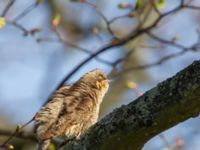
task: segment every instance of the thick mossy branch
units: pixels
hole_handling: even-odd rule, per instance
[[[142,96],[127,105],[124,105],[119,108],[115,110],[104,118],[90,129],[86,134],[81,137],[81,139],[68,144],[65,148],[73,150],[113,150],[111,149],[120,150],[139,150],[143,147],[146,142],[156,135],[165,130],[176,125],[177,124],[192,117],[196,117],[200,111],[200,61],[195,61],[194,63],[182,71],[178,73],[173,77],[166,80],[147,92]]]

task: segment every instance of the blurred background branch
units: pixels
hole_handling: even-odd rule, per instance
[[[0,3],[0,41],[1,45],[0,52],[0,65],[1,69],[0,80],[0,108],[2,116],[0,129],[5,129],[8,134],[5,124],[22,124],[32,117],[48,99],[55,90],[63,85],[72,83],[76,80],[84,73],[95,68],[102,68],[113,80],[110,90],[101,106],[100,119],[107,114],[114,108],[123,104],[126,104],[152,87],[159,82],[170,76],[189,64],[194,60],[199,58],[199,19],[200,3],[196,0],[181,0],[177,1],[169,0],[138,0],[131,2],[127,0],[123,1],[118,0],[113,2],[103,0],[99,1],[83,0],[78,1],[50,0],[46,1],[38,0],[27,1],[3,0]],[[10,144],[15,143],[15,147],[21,149],[31,149],[35,143],[31,142],[23,145],[24,142],[13,140]],[[149,150],[155,150],[156,144],[147,145]],[[3,138],[0,141],[5,141],[5,136],[2,131]],[[168,138],[169,134],[165,134],[169,140],[173,138]],[[164,147],[161,143],[158,147]],[[18,31],[22,32],[22,37]],[[137,84],[137,90],[134,89]]]

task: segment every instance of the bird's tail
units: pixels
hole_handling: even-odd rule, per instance
[[[38,150],[49,150],[49,146],[51,142],[51,141],[52,140],[49,139],[39,142]]]

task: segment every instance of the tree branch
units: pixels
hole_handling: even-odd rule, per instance
[[[14,137],[23,139],[27,140],[28,139],[33,141],[37,141],[37,140],[34,134],[33,134],[30,132],[22,131],[16,135],[16,136]],[[6,129],[0,129],[0,136],[2,136],[9,137],[13,135],[13,131]]]
[[[182,71],[181,71],[174,76],[159,84],[134,101],[127,105],[124,105],[114,111],[105,117],[99,122],[95,125],[84,135],[78,140],[72,142],[65,146],[66,149],[80,150],[106,150],[110,149],[121,150],[128,150],[130,149],[139,150],[143,147],[146,142],[156,135],[165,130],[176,125],[177,124],[190,118],[198,116],[200,109],[200,61],[195,61],[194,63]]]

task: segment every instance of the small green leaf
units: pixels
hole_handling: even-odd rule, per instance
[[[72,2],[81,2],[81,0],[69,0]]]
[[[61,15],[58,13],[56,13],[53,17],[52,22],[52,26],[55,27],[56,27],[60,24],[61,20]]]
[[[123,9],[129,8],[130,6],[128,3],[122,2],[118,4],[118,8]]]
[[[36,0],[36,4],[38,5],[42,3],[44,1],[42,0]]]
[[[158,0],[156,4],[156,7],[159,9],[164,9],[165,7],[165,0]]]
[[[4,18],[2,17],[0,17],[0,29],[2,29],[5,25],[6,27],[6,22]]]
[[[21,130],[22,126],[21,125],[17,125],[16,130],[16,132],[19,132]]]
[[[14,146],[10,144],[6,146],[7,150],[13,150],[14,148]]]
[[[136,9],[140,9],[143,5],[143,1],[141,0],[137,0],[136,5]]]
[[[175,42],[181,39],[181,36],[177,34],[176,36],[175,34],[174,38],[173,36],[171,40],[173,42]]]
[[[56,148],[54,144],[52,142],[49,147],[49,150],[56,150]]]

